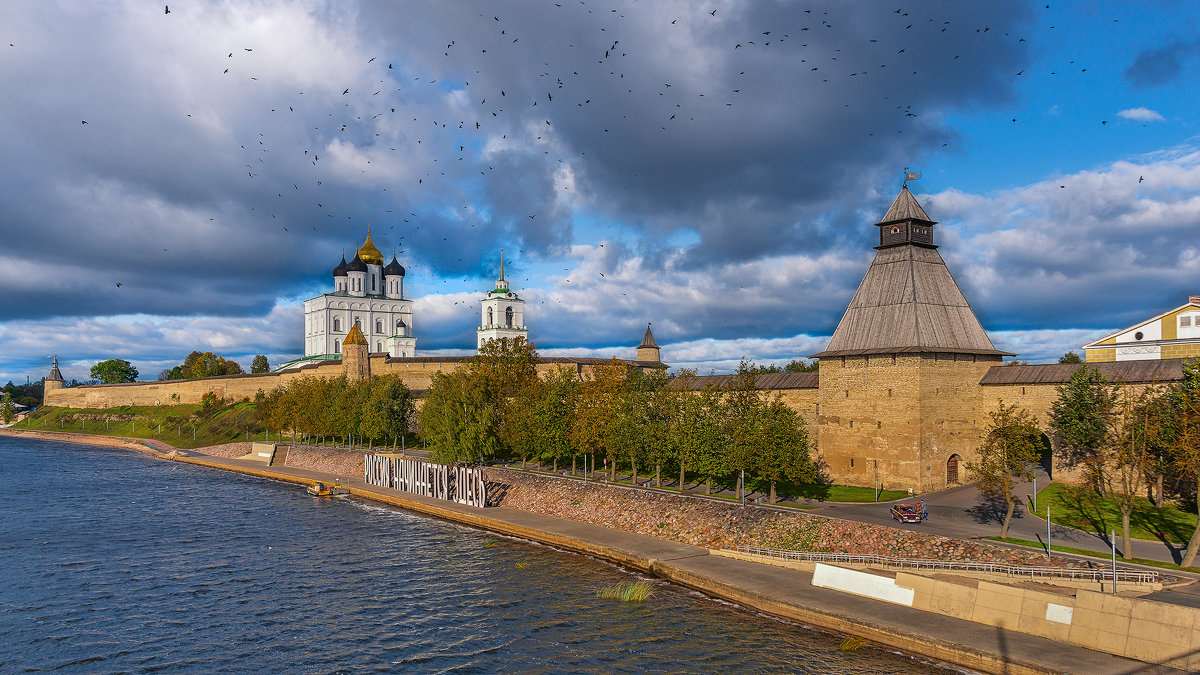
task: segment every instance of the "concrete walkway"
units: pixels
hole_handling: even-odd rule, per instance
[[[1017,632],[1000,629],[812,586],[810,573],[712,555],[703,548],[554,517],[498,507],[481,509],[368,485],[358,477],[340,477],[356,496],[609,560],[753,609],[835,633],[854,635],[903,652],[980,671],[998,673],[1085,673],[1092,675],[1127,673],[1172,673],[1176,671]],[[299,483],[317,480],[331,481],[339,477],[310,470],[266,466],[263,462],[212,457],[190,451],[176,460]]]

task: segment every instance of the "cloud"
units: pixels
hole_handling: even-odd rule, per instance
[[[1132,121],[1151,122],[1164,121],[1164,117],[1159,113],[1153,110],[1143,107],[1137,107],[1119,111],[1117,114],[1121,117]]]
[[[1166,45],[1141,51],[1123,73],[1124,79],[1136,88],[1142,88],[1162,86],[1171,83],[1181,74],[1185,62],[1200,51],[1200,40],[1174,42]]]

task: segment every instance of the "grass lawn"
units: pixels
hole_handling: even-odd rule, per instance
[[[125,406],[106,409],[81,409],[44,407],[12,428],[107,435],[161,440],[178,448],[196,448],[238,441],[266,440],[259,423],[255,404],[243,402],[204,411],[197,405],[143,406]]]
[[[1037,510],[1030,510],[1041,518],[1046,518],[1046,507],[1050,508],[1051,520],[1055,523],[1098,534],[1105,534],[1115,530],[1119,537],[1121,533],[1121,513],[1115,500],[1102,498],[1092,490],[1052,483],[1037,493]],[[1134,538],[1165,541],[1177,545],[1186,545],[1196,527],[1197,515],[1181,509],[1175,504],[1167,502],[1162,509],[1157,509],[1149,499],[1139,498],[1131,516],[1130,534]]]
[[[1177,565],[1160,561],[1137,558],[1128,561],[1118,556],[1118,562],[1129,562],[1171,570],[1200,573],[1200,567],[1193,567],[1183,568]],[[1107,553],[1056,545],[1052,545],[1050,550],[1065,553],[1111,560],[1111,553]],[[993,536],[988,538],[989,540],[1038,548],[1045,550],[1044,542],[1026,540],[1015,538],[1002,538]]]

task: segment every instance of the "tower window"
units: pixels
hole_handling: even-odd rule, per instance
[[[513,309],[510,305],[510,307],[506,308],[506,326],[511,329],[513,325]]]
[[[490,328],[493,324],[493,310],[490,306],[487,310],[487,317],[486,326]]]

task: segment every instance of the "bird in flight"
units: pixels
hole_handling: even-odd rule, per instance
[[[169,5],[165,5],[164,8],[164,13],[169,15],[170,13]]]

